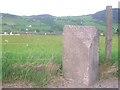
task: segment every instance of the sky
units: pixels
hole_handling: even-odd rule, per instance
[[[8,13],[18,15],[26,15],[28,16],[33,15],[46,14],[50,14],[56,16],[76,16],[83,15],[92,14],[98,11],[100,11],[106,9],[106,6],[110,5],[114,8],[118,8],[118,3],[120,0],[0,0],[0,12],[3,13]]]

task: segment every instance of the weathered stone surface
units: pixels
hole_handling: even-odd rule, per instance
[[[93,84],[98,79],[99,73],[99,63],[98,46],[98,32],[94,26],[82,26],[66,25],[64,28],[64,47],[63,64],[63,71],[64,77],[69,79],[73,79],[75,83],[81,83],[81,82],[88,86],[89,85]]]

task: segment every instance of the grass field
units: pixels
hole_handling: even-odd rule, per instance
[[[29,67],[29,65],[31,65],[32,63],[32,66],[37,66],[39,64],[46,64],[51,60],[54,62],[52,63],[60,64],[62,59],[62,36],[37,36],[33,35],[33,36],[22,35],[20,36],[3,36],[2,39],[2,57],[3,69],[2,78],[4,82],[12,81],[21,79],[26,81],[27,80],[31,82],[35,83],[42,87],[42,86],[46,85],[46,84],[49,80],[50,79],[50,75],[46,72],[45,71],[41,72],[37,72],[33,70],[31,66]],[[26,68],[22,69],[18,68],[15,70],[13,70],[13,65],[16,65],[14,64],[23,65],[24,64],[28,65],[28,66]]]
[[[45,35],[47,36],[41,35],[24,35],[16,36],[10,35],[12,36],[7,35],[9,36],[2,36],[2,74],[2,78],[3,82],[6,82],[18,80],[23,80],[28,82],[32,82],[41,87],[43,87],[53,78],[49,72],[45,71],[39,72],[41,71],[36,71],[29,65],[36,66],[40,64],[48,64],[49,61],[53,61],[51,62],[58,65],[60,65],[62,61],[63,43],[63,37],[61,36],[53,35],[55,36]],[[116,65],[117,67],[118,61],[118,37],[116,36],[113,37],[112,52],[112,58],[111,63]],[[104,55],[105,42],[105,38],[106,37],[102,36],[100,38],[100,46],[99,50],[100,54],[100,63],[101,65],[104,61],[105,53]],[[14,69],[14,65],[26,65],[25,67],[21,68],[18,66]],[[60,75],[56,73],[55,75]],[[59,72],[58,70],[57,72]]]

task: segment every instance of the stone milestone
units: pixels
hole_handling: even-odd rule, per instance
[[[63,60],[62,65],[63,63],[63,72],[64,78],[70,79],[74,80],[75,83],[83,83],[83,84],[88,86],[94,84],[97,80],[99,77],[99,58],[98,45],[99,47],[98,40],[98,33],[97,29],[93,26],[79,26],[69,25],[65,25],[64,28],[64,34],[63,32],[64,38],[64,45]]]

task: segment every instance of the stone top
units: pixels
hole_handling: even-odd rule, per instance
[[[64,27],[65,31],[66,29],[68,33],[68,30],[74,35],[78,38],[80,38],[80,39],[87,47],[91,47],[90,46],[92,42],[92,41],[96,35],[97,34],[97,30],[95,26],[86,26],[72,25],[65,25]]]

